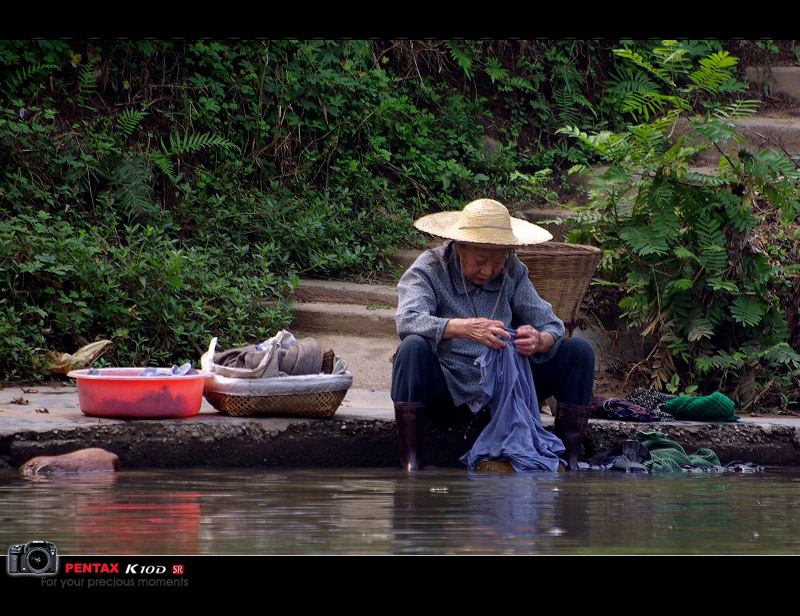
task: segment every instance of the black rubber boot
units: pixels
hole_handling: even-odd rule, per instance
[[[403,402],[395,402],[394,407],[398,438],[398,447],[402,466],[410,471],[422,469],[422,420],[425,407],[425,403]]]
[[[567,462],[567,470],[578,470],[578,460],[582,450],[582,439],[591,414],[591,407],[586,406],[565,404],[559,402],[557,408],[554,433],[562,440],[566,450],[564,456]]]

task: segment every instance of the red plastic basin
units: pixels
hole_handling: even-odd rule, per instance
[[[200,371],[196,374],[181,376],[156,376],[138,377],[143,368],[111,368],[101,369],[102,375],[90,375],[87,370],[76,370],[69,372],[68,376],[76,379],[80,410],[88,416],[112,418],[183,418],[196,415],[201,407],[205,379],[213,377],[211,373]]]

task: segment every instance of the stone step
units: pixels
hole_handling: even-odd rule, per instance
[[[800,156],[800,118],[779,118],[753,117],[743,119],[736,122],[739,133],[747,141],[743,146],[752,151],[767,150],[773,149],[786,152],[793,157]],[[699,155],[697,160],[716,164],[722,156],[716,149],[708,149]],[[735,157],[743,145],[736,143],[731,142],[722,145],[722,150],[726,155]]]
[[[353,388],[389,393],[392,367],[391,360],[399,342],[394,317],[397,304],[397,290],[394,286],[307,279],[300,282],[292,297],[294,303],[293,316],[289,329],[298,338],[315,337],[324,350],[332,349],[346,362],[353,377]]]
[[[576,215],[576,211],[568,208],[569,203],[560,208],[549,207],[535,208],[529,208],[517,212],[517,216],[544,228],[553,235],[553,241],[560,242],[564,242],[564,235],[572,226],[569,219]],[[548,222],[556,219],[562,219],[563,223]]]
[[[445,240],[425,234],[426,240],[425,244],[421,249],[411,248],[403,248],[395,250],[389,257],[390,262],[399,269],[401,274],[411,267],[416,260],[425,250],[441,246]]]
[[[750,66],[745,69],[746,76],[748,80],[761,86],[766,85],[772,95],[782,95],[794,100],[800,101],[800,67],[796,66],[772,67],[762,67]]]
[[[394,319],[397,302],[397,290],[395,285],[364,284],[336,281],[306,279],[300,282],[292,297],[294,303],[293,316],[289,329],[298,338],[315,337],[324,350],[332,349],[346,362],[353,377],[353,388],[385,393],[390,392],[392,365],[391,360],[399,342]]]
[[[398,249],[389,255],[389,259],[392,264],[399,269],[400,272],[404,272],[410,268],[423,251],[418,249],[409,248],[407,249]]]
[[[396,308],[385,306],[370,307],[351,304],[346,304],[323,302],[295,303],[293,310],[293,319],[289,327],[292,332],[304,332],[316,334],[323,333],[342,335],[359,335],[365,337],[382,336],[397,337],[394,317]]]
[[[778,117],[754,116],[747,118],[743,118],[734,122],[738,132],[745,140],[745,144],[741,144],[732,140],[720,145],[725,155],[735,157],[739,151],[744,148],[753,151],[776,149],[780,151],[784,150],[792,157],[800,157],[800,117]],[[698,154],[695,158],[697,163],[717,164],[722,155],[714,148],[709,148]],[[683,134],[686,130],[686,124],[684,123],[676,128],[676,134]]]
[[[292,295],[293,301],[306,303],[314,302],[348,304],[359,305],[372,308],[390,306],[397,307],[397,290],[395,285],[365,284],[338,281],[307,279],[302,279]]]

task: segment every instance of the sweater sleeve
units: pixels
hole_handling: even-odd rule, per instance
[[[448,319],[437,316],[438,302],[434,287],[434,282],[431,278],[427,269],[414,264],[403,276],[398,284],[398,308],[395,317],[398,335],[403,339],[410,335],[418,335],[428,339],[435,350],[442,338]]]

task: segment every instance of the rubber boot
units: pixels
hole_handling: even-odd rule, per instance
[[[586,406],[565,404],[559,402],[556,414],[554,434],[560,438],[565,447],[565,457],[567,464],[567,470],[578,470],[578,460],[582,450],[582,439],[591,414],[591,407]]]
[[[402,466],[410,471],[422,469],[422,420],[425,407],[425,403],[403,402],[395,402],[394,407],[398,438],[398,447]]]

